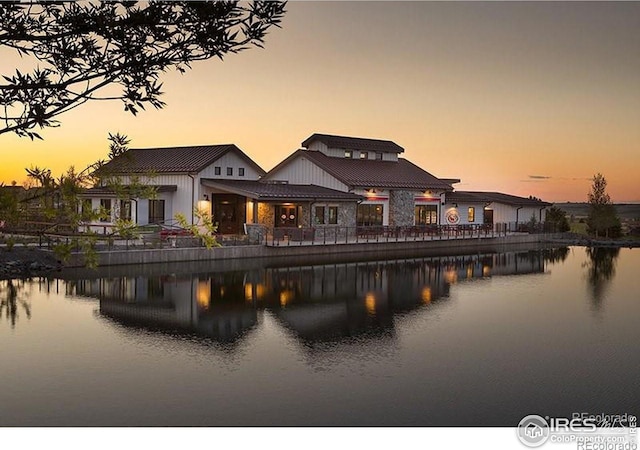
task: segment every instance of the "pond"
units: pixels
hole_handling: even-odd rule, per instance
[[[1,317],[0,426],[235,426],[270,425],[391,426],[515,426],[527,414],[568,418],[574,413],[638,414],[640,392],[637,388],[640,303],[640,249],[564,247],[482,254],[288,266],[282,263],[253,262],[250,268],[169,266],[119,268],[61,273],[58,278],[0,281]]]

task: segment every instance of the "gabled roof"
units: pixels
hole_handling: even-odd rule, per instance
[[[116,191],[113,187],[109,186],[98,186],[87,189],[80,193],[81,196],[93,197],[97,195],[102,195],[111,196],[116,195]],[[142,186],[137,186],[136,189],[145,188],[152,188],[158,193],[169,192],[173,192],[177,191],[177,185],[146,185]],[[121,188],[123,192],[128,192],[130,187],[130,186],[124,184]]]
[[[499,203],[515,206],[525,206],[540,207],[551,206],[551,203],[545,202],[541,200],[517,196],[496,192],[466,191],[457,191],[446,194],[447,203],[454,202]]]
[[[99,172],[118,174],[143,173],[198,173],[229,152],[234,152],[262,175],[266,172],[261,168],[234,144],[194,146],[135,149],[131,149],[110,161],[100,168]]]
[[[201,183],[206,186],[225,190],[229,192],[264,201],[295,201],[318,200],[355,201],[362,200],[362,196],[351,193],[336,190],[314,185],[297,185],[285,183],[274,183],[246,180],[201,179]]]
[[[400,158],[396,161],[385,161],[354,159],[330,157],[320,152],[301,149],[295,152],[269,172],[265,178],[269,178],[269,174],[273,173],[296,158],[301,157],[306,158],[332,176],[351,188],[377,188],[422,190],[431,189],[440,189],[449,191],[453,189],[450,184],[439,179],[407,160]]]
[[[392,141],[366,138],[350,137],[349,137],[315,133],[301,143],[303,147],[308,148],[311,143],[315,141],[319,141],[331,148],[341,148],[368,151],[372,151],[398,153],[404,152],[404,149]]]

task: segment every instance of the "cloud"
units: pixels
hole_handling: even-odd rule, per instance
[[[553,178],[549,176],[533,175],[529,175],[527,176],[531,179],[540,180],[545,180]]]

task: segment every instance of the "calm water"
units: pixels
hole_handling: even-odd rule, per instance
[[[186,265],[145,269],[117,268],[102,272],[63,273],[60,279],[0,282],[2,313],[0,321],[0,425],[137,425],[492,425],[515,426],[525,414],[568,416],[574,413],[639,413],[640,326],[640,249],[590,251],[579,247],[508,253],[290,267],[255,265],[251,270],[213,271]]]

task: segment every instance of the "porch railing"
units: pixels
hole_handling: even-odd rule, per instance
[[[505,236],[518,230],[513,224],[505,223],[492,225],[460,225],[454,226],[446,225],[408,226],[356,226],[352,227],[336,226],[314,227],[277,227],[266,230],[265,244],[269,246],[316,245],[358,243],[391,242],[406,242],[438,240],[483,238]]]

